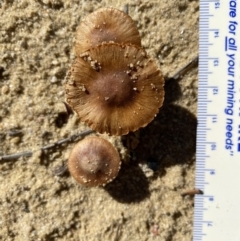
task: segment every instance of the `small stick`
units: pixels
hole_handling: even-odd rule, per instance
[[[7,156],[0,156],[0,161],[3,161],[1,160],[5,161],[17,159],[22,156],[31,157],[33,153],[32,151],[28,151],[24,152],[15,154],[5,155]]]
[[[181,193],[181,197],[182,195],[183,197],[187,195],[192,196],[196,195],[194,194],[199,194],[203,195],[204,193],[202,190],[198,189],[191,189],[193,190],[188,190]]]
[[[75,134],[51,144],[42,147],[39,149],[43,151],[46,150],[51,149],[55,147],[59,146],[66,143],[75,141],[78,137],[83,137],[90,134],[94,132],[93,130],[88,130]],[[0,161],[4,161],[15,160],[21,157],[30,157],[33,155],[33,151],[25,151],[25,152],[14,154],[7,155],[3,156],[0,156]]]
[[[198,60],[199,56],[197,56],[193,59],[183,67],[175,73],[172,77],[166,78],[166,81],[168,81],[172,79],[174,80],[178,80],[180,77],[181,76],[185,74],[193,65],[198,63]]]

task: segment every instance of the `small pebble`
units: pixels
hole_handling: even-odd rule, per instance
[[[53,76],[50,81],[52,82],[50,83],[54,83],[58,82],[58,80],[56,76]]]
[[[22,139],[18,136],[13,138],[12,138],[10,142],[15,145],[19,144],[21,140]]]
[[[5,85],[3,87],[2,85],[1,92],[3,94],[8,94],[9,92],[9,86]]]
[[[58,65],[60,63],[56,60],[53,60],[52,63],[54,65]]]
[[[59,91],[58,94],[59,97],[63,96],[65,92],[63,91]]]

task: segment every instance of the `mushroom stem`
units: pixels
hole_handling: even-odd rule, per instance
[[[76,141],[77,138],[82,137],[83,137],[90,134],[94,132],[93,130],[85,130],[87,131],[80,132],[76,134],[74,134],[68,137],[58,141],[52,144],[47,145],[40,148],[39,150],[43,151],[51,149],[55,147],[57,147],[66,143],[70,143],[71,142]],[[5,161],[16,160],[21,157],[31,157],[35,151],[24,151],[26,152],[17,153],[8,155],[0,156],[0,161]]]

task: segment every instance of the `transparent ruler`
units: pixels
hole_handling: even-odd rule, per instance
[[[194,221],[194,241],[200,240],[207,241],[240,241],[240,0],[200,0],[199,72],[198,107],[198,117],[196,163],[196,187],[204,192],[204,195],[195,195]]]

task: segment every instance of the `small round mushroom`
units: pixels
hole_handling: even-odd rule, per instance
[[[164,97],[164,79],[160,71],[154,61],[148,57],[145,51],[141,48],[131,45],[123,45],[115,43],[104,43],[82,54],[76,59],[66,77],[66,83],[65,87],[68,104],[77,112],[81,120],[87,123],[92,129],[101,133],[107,133],[111,135],[124,135],[129,133],[129,131],[135,131],[141,127],[145,126],[152,121],[162,105]]]
[[[108,7],[104,7],[106,8],[101,8],[94,12],[90,14],[82,21],[81,21],[76,33],[76,39],[75,46],[76,54],[78,55],[85,51],[102,43],[103,42],[109,42],[111,41],[119,43],[130,43],[136,45],[141,46],[141,41],[139,33],[135,23],[130,16],[119,10],[114,8]]]
[[[68,162],[68,168],[71,174],[75,180],[83,185],[91,187],[93,186],[104,185],[112,181],[117,175],[119,171],[121,163],[119,154],[115,148],[111,143],[104,139],[96,136],[92,136],[84,139],[78,142],[74,147],[69,157]]]

